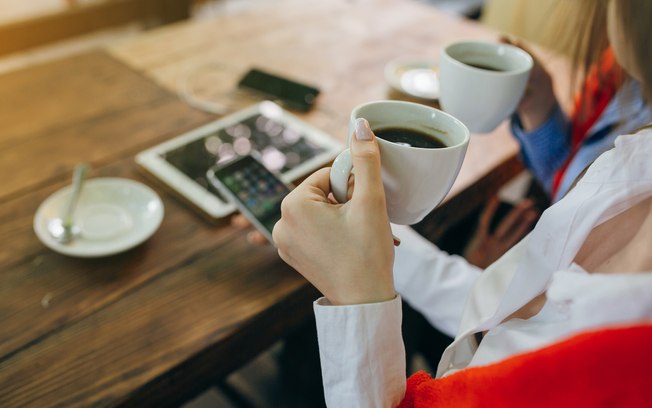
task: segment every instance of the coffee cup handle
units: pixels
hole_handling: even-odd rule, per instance
[[[351,157],[350,150],[347,148],[338,155],[334,161],[330,173],[330,182],[331,190],[336,200],[340,203],[344,203],[348,201],[348,180],[353,168],[353,165]]]

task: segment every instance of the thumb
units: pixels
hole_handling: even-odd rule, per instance
[[[351,142],[350,148],[353,165],[355,169],[355,186],[352,200],[382,200],[384,206],[384,191],[382,182],[381,171],[380,150],[374,135],[366,119],[358,118],[355,124],[355,136]]]

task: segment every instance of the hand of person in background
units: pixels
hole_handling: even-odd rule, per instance
[[[522,49],[530,54],[534,60],[534,64],[532,68],[525,93],[517,109],[522,125],[525,131],[530,131],[535,129],[542,125],[549,117],[558,103],[554,91],[551,77],[531,51],[525,47],[518,41],[510,39],[506,37],[502,37],[500,41],[507,44],[513,45]]]
[[[269,241],[265,237],[265,236],[256,230],[251,230],[247,235],[247,241],[252,244],[262,246],[269,245]],[[251,228],[252,226],[251,222],[243,215],[240,212],[231,218],[231,225],[235,227],[240,229],[244,229]]]
[[[464,256],[470,263],[483,269],[490,265],[511,248],[530,232],[540,215],[533,202],[527,199],[522,201],[510,210],[499,222],[496,227],[492,229],[492,221],[497,214],[500,203],[499,197],[493,197],[489,202],[481,215],[475,232],[464,252]]]
[[[313,284],[331,303],[339,305],[381,302],[395,298],[392,273],[394,256],[394,244],[386,209],[384,188],[382,184],[379,147],[366,120],[358,119],[355,133],[350,146],[352,159],[355,170],[355,189],[350,200],[341,205],[329,198],[330,191],[329,168],[321,169],[310,176],[286,197],[281,205],[282,219],[274,226],[273,235],[280,257]]]

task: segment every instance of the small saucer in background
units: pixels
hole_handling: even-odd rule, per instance
[[[74,224],[80,228],[80,233],[71,243],[63,244],[53,239],[47,228],[49,222],[54,218],[61,217],[72,193],[72,186],[67,186],[48,197],[39,207],[34,217],[34,229],[37,236],[45,246],[57,252],[70,256],[88,258],[104,256],[120,253],[134,247],[143,242],[156,231],[162,222],[164,210],[160,197],[149,187],[133,180],[121,178],[97,178],[88,180],[84,183],[74,215]]]
[[[400,57],[389,62],[385,67],[385,78],[389,85],[395,89],[408,95],[422,99],[435,100],[439,98],[438,64],[436,60],[423,57]]]

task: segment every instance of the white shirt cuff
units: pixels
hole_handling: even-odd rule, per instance
[[[321,298],[314,302],[314,310],[316,319],[323,379],[326,401],[328,407],[392,407],[398,405],[404,396],[406,376],[405,367],[405,353],[401,333],[402,312],[400,295],[391,300],[377,303],[341,306],[333,305],[325,298]]]

